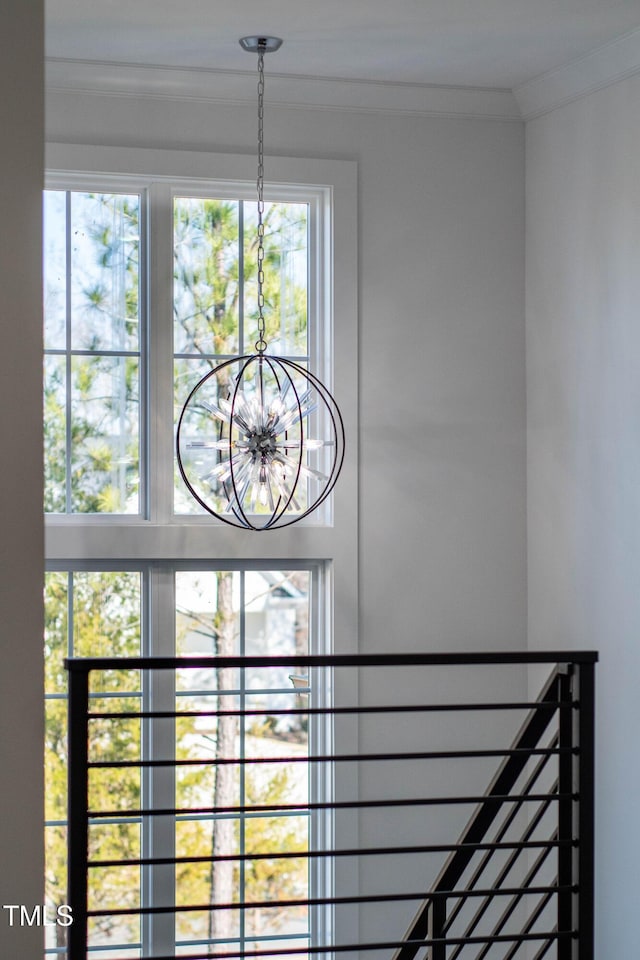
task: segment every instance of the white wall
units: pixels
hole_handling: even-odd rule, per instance
[[[0,874],[0,904],[42,904],[43,879],[42,838],[43,805],[42,788],[42,554],[41,333],[41,197],[43,158],[43,13],[41,0],[11,0],[4,4],[0,34],[0,209],[3,215],[0,230],[0,434],[2,445],[2,469],[0,473],[0,766],[2,786],[0,793],[0,847],[3,865]],[[42,930],[8,926],[8,911],[0,910],[0,956],[28,960],[42,957]]]
[[[640,77],[633,77],[530,122],[527,131],[527,332],[529,637],[531,647],[599,648],[602,659],[597,671],[597,957],[633,957],[638,955],[636,917],[640,884],[640,832],[638,828],[640,697],[640,243]]]
[[[524,648],[526,632],[524,315],[523,132],[521,123],[438,119],[340,111],[290,109],[266,105],[266,151],[283,155],[356,159],[359,165],[359,247],[360,357],[360,437],[348,441],[360,444],[360,650],[415,649]],[[255,153],[255,107],[57,93],[48,100],[48,140]]]

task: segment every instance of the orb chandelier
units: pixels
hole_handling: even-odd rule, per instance
[[[278,37],[242,37],[240,46],[258,56],[257,259],[257,313],[258,335],[254,353],[224,361],[207,373],[194,387],[184,405],[178,422],[176,447],[179,471],[192,497],[211,515],[232,526],[255,530],[279,529],[301,520],[319,507],[332,491],[342,467],[345,441],[343,421],[337,404],[321,380],[295,359],[267,354],[264,285],[264,157],[263,153],[264,87],[264,54],[279,49],[282,42]]]

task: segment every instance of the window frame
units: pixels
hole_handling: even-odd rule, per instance
[[[181,561],[164,562],[124,561],[99,562],[85,561],[48,563],[47,571],[67,574],[69,587],[67,637],[69,655],[73,655],[73,595],[75,574],[136,573],[140,579],[140,656],[174,657],[176,629],[176,575],[180,572],[230,571],[245,575],[249,572],[273,570],[274,564],[268,560],[251,562]],[[309,653],[322,654],[330,653],[325,614],[328,603],[328,585],[325,564],[299,561],[288,567],[309,572]],[[138,949],[161,955],[196,944],[175,939],[174,918],[172,914],[141,915],[140,944],[114,946],[110,949]],[[187,816],[171,818],[171,826],[162,818],[127,817],[126,813],[115,822],[140,823],[141,855],[173,857],[175,853],[175,822],[191,819]],[[174,902],[175,864],[142,867],[140,874],[141,907]],[[175,676],[167,671],[158,671],[148,677],[142,676],[140,690],[126,695],[138,697],[143,710],[172,710],[176,701]],[[146,806],[171,808],[175,801],[175,768],[147,769],[141,770],[141,786]],[[164,719],[141,721],[141,757],[146,760],[153,755],[170,756],[175,743],[175,724]],[[310,898],[328,896],[334,885],[330,861],[312,860],[308,861]],[[328,810],[310,817],[309,849],[331,849],[333,818]],[[317,764],[309,764],[309,795],[320,802],[331,800],[333,792],[333,772],[331,768],[321,775]],[[333,909],[309,910],[309,938],[311,943],[325,942],[333,926]],[[332,753],[332,730],[325,716],[325,722],[309,726],[308,754]],[[325,687],[311,683],[310,705],[315,708],[331,707],[331,677]],[[45,694],[45,702],[68,700],[68,691]],[[45,828],[69,828],[66,820],[45,821]],[[59,948],[46,947],[45,958],[59,954]],[[273,938],[285,944],[287,939],[300,939],[293,934]],[[244,947],[246,935],[241,927],[239,943]],[[243,612],[240,608],[240,630],[244,633]],[[90,950],[91,955],[100,956],[100,948]],[[238,820],[246,820],[246,815],[239,815]]]
[[[145,215],[147,236],[141,243],[141,256],[147,256],[149,282],[141,298],[148,303],[148,317],[141,320],[147,330],[148,372],[142,376],[141,400],[146,412],[146,429],[141,429],[141,456],[148,464],[141,484],[147,493],[139,515],[48,515],[46,521],[48,554],[62,557],[70,554],[91,556],[136,551],[140,526],[151,532],[150,541],[163,539],[163,550],[155,555],[179,556],[168,540],[179,540],[184,555],[197,556],[200,546],[199,528],[207,529],[206,542],[221,544],[217,555],[236,556],[238,534],[207,516],[173,515],[173,397],[159,385],[158,371],[168,371],[173,359],[173,332],[170,312],[166,323],[154,324],[149,318],[166,316],[172,302],[173,253],[170,197],[186,190],[195,195],[214,189],[218,194],[252,199],[255,179],[253,158],[223,154],[68,146],[57,144],[48,148],[46,188],[149,191],[149,206],[156,217],[153,246],[149,237],[150,210]],[[315,369],[337,399],[344,419],[347,442],[343,473],[330,498],[332,516],[311,515],[292,528],[268,532],[268,536],[288,545],[280,555],[295,557],[300,538],[295,531],[303,528],[314,541],[338,540],[355,543],[357,532],[357,296],[356,166],[355,162],[274,158],[272,179],[265,187],[265,200],[309,200],[311,233],[309,279],[310,352]],[[258,559],[264,548],[249,540],[242,550]],[[315,556],[329,556],[336,551],[325,543]],[[159,495],[150,496],[150,480],[160,487]],[[180,528],[180,536],[169,534],[167,528]],[[146,434],[149,450],[143,449]],[[166,528],[161,538],[157,528]]]
[[[73,568],[131,569],[150,562],[158,571],[186,563],[191,569],[202,563],[216,570],[239,564],[246,569],[258,565],[285,568],[317,563],[322,570],[324,602],[320,635],[331,638],[331,652],[349,654],[358,653],[358,499],[358,274],[357,163],[351,160],[270,157],[265,199],[283,199],[283,190],[302,198],[315,192],[322,213],[309,228],[314,230],[314,263],[309,265],[311,277],[322,275],[323,281],[309,287],[309,311],[323,320],[314,327],[322,332],[325,368],[318,371],[337,400],[344,420],[346,444],[343,472],[332,494],[332,522],[321,524],[314,515],[292,526],[260,533],[235,529],[207,517],[175,515],[169,510],[151,510],[147,499],[145,515],[49,515],[45,522],[46,555],[50,569]],[[223,153],[51,143],[46,148],[47,187],[96,189],[98,185],[139,190],[144,181],[158,191],[181,185],[226,184],[231,192],[242,183],[250,200],[255,179],[255,156]],[[163,406],[155,378],[147,373],[141,386],[147,411],[149,444],[157,458],[166,457],[173,487],[173,400],[169,389]],[[171,304],[173,271],[172,230],[148,252],[152,281],[142,300],[148,303],[149,318],[155,316],[161,303]],[[164,359],[173,362],[173,323],[171,313],[149,345],[149,371]],[[358,821],[355,812],[348,812],[327,829],[336,835],[322,838],[323,845],[348,846]],[[358,796],[358,764],[343,765],[335,799],[348,800]],[[358,752],[358,731],[355,717],[340,720],[340,747],[348,752]],[[337,890],[357,887],[357,864],[348,860],[341,864]],[[333,931],[337,943],[358,927],[358,907],[340,912],[344,929]],[[357,679],[351,678],[345,695],[340,670],[334,679],[336,700],[358,701]],[[162,613],[154,602],[146,612],[151,622]],[[326,927],[313,935],[328,936]],[[149,320],[143,307],[142,322]]]

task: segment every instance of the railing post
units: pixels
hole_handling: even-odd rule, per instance
[[[595,672],[593,663],[581,663],[579,669],[579,752],[578,775],[579,805],[579,847],[578,870],[579,901],[578,912],[578,960],[593,960],[594,956],[594,817],[595,755]]]
[[[88,857],[88,741],[89,674],[87,670],[70,667],[69,673],[68,747],[68,902],[73,912],[73,922],[68,929],[68,960],[85,960],[87,949],[87,881]]]
[[[446,960],[446,945],[444,941],[445,936],[446,916],[446,898],[443,896],[436,896],[431,900],[430,923],[429,939],[443,941],[432,946],[430,956],[431,960]]]
[[[573,882],[573,847],[569,845],[573,838],[573,827],[574,757],[572,752],[564,752],[573,750],[572,673],[565,672],[558,674],[558,698],[560,702],[558,724],[559,767],[558,792],[561,798],[558,803],[558,886],[565,889],[560,889],[557,896],[557,926],[559,934],[573,930],[573,895],[570,889]],[[559,960],[571,960],[573,949],[572,938],[562,938],[558,940],[557,956]]]

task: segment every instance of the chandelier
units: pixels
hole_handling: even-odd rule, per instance
[[[264,54],[279,49],[282,40],[272,37],[246,37],[239,40],[242,48],[258,55],[257,275],[257,312],[258,334],[254,353],[224,361],[207,373],[193,388],[182,409],[177,428],[177,457],[180,473],[191,495],[206,511],[229,525],[254,530],[276,529],[298,522],[318,508],[332,491],[342,467],[345,441],[343,421],[337,404],[320,379],[298,361],[267,353],[264,286],[264,166],[263,143],[264,97]]]

